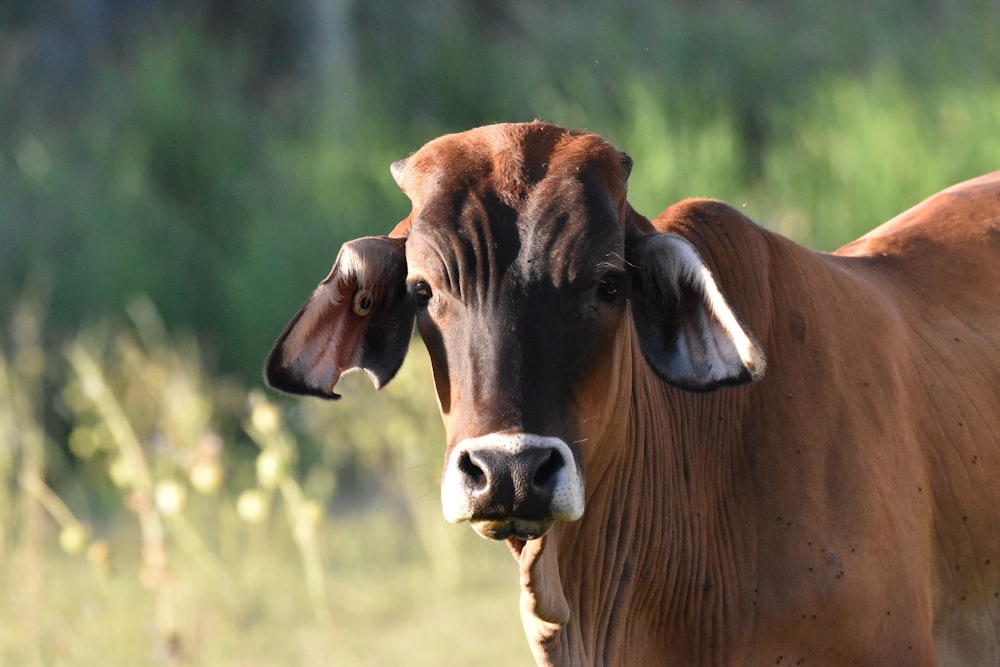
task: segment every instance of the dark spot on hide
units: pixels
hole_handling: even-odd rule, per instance
[[[805,342],[806,332],[806,322],[804,316],[799,311],[793,311],[791,315],[791,335],[797,340],[801,342]]]

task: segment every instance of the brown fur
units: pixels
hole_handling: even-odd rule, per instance
[[[719,201],[689,200],[672,206],[651,223],[629,207],[618,153],[600,138],[539,124],[483,128],[433,141],[407,161],[400,180],[415,209],[392,235],[406,240],[409,272],[434,277],[438,301],[416,318],[431,349],[450,442],[507,428],[565,437],[583,461],[586,478],[585,515],[527,543],[510,542],[520,567],[522,620],[536,660],[542,665],[982,665],[1000,662],[1000,268],[1000,172],[961,184],[936,195],[834,254],[815,253],[765,230]],[[629,305],[588,306],[585,278],[601,262],[629,271],[625,258],[640,238],[659,233],[677,234],[696,247],[728,301],[768,358],[763,380],[697,394],[666,384],[651,367],[632,322],[644,316]],[[444,287],[444,274],[461,276],[463,291]],[[503,236],[507,218],[517,220],[521,231]],[[469,200],[457,215],[440,215]],[[587,308],[559,311],[577,300]]]

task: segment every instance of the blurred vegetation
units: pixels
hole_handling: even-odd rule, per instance
[[[25,302],[15,313],[0,359],[0,618],[6,619],[0,641],[0,664],[35,665],[319,665],[524,664],[528,654],[517,615],[516,569],[505,549],[483,550],[482,540],[443,522],[438,508],[439,448],[443,435],[432,396],[427,355],[417,349],[378,401],[371,400],[374,390],[362,374],[346,378],[348,419],[333,420],[328,405],[308,401],[282,412],[261,390],[246,391],[205,371],[194,338],[171,337],[148,299],[129,303],[130,325],[114,329],[92,327],[65,344],[57,356],[48,356],[34,343],[41,328],[37,303]],[[57,442],[44,428],[46,410],[55,410],[72,429]],[[344,482],[359,475],[378,487],[364,493]],[[508,648],[485,657],[481,649],[487,640]],[[359,508],[359,496],[372,498]],[[57,386],[49,402],[44,393]]]
[[[342,241],[386,231],[408,211],[387,166],[437,135],[492,122],[541,119],[600,133],[634,157],[631,202],[649,216],[684,196],[712,196],[741,207],[758,222],[816,248],[832,249],[954,182],[1000,167],[1000,4],[986,0],[741,2],[516,0],[510,2],[310,0],[206,1],[0,0],[0,562],[0,664],[329,664],[471,664],[528,662],[517,619],[515,576],[509,555],[440,520],[437,485],[443,437],[422,350],[415,346],[401,374],[377,399],[363,378],[349,377],[340,404],[280,399],[260,391],[259,365],[285,321],[327,271]]]
[[[189,326],[224,370],[255,381],[261,358],[284,320],[327,270],[341,243],[360,234],[384,232],[406,213],[407,203],[388,176],[388,164],[439,134],[486,123],[537,118],[599,132],[634,156],[636,167],[631,187],[634,203],[650,216],[683,196],[715,196],[743,205],[759,223],[788,232],[810,245],[830,249],[950,183],[996,168],[1000,133],[1000,45],[992,28],[1000,22],[1000,6],[990,0],[902,2],[708,2],[506,2],[298,0],[288,2],[65,0],[36,3],[0,0],[0,298],[0,306],[12,304],[27,281],[51,282],[50,335],[55,338],[98,316],[123,314],[124,304],[137,293],[150,296],[170,324]]]

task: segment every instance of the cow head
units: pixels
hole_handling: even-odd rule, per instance
[[[646,363],[666,382],[699,392],[758,378],[763,372],[763,355],[730,306],[696,250],[680,237],[659,233],[625,201],[631,160],[599,137],[538,123],[490,126],[433,140],[412,156],[391,165],[392,176],[412,201],[412,213],[386,237],[363,238],[344,245],[332,270],[280,336],[266,363],[266,380],[276,389],[337,399],[334,388],[342,372],[364,369],[379,386],[391,379],[402,363],[415,321],[431,357],[437,394],[448,437],[442,484],[443,510],[449,522],[469,521],[485,537],[518,543],[542,536],[556,522],[580,519],[585,507],[584,471],[617,411],[628,407],[613,404],[623,363],[636,339]]]

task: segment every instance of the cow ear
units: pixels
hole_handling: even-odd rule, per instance
[[[265,363],[265,379],[270,386],[284,392],[334,399],[341,397],[333,391],[341,375],[351,370],[362,369],[369,375],[378,389],[390,380],[402,365],[412,334],[415,313],[406,293],[405,238],[367,237],[344,244],[331,272],[288,324],[277,340]]]
[[[760,379],[764,373],[766,362],[762,349],[734,311],[720,289],[713,275],[693,246],[682,237],[665,233],[652,233],[637,239],[631,245],[629,255],[633,273],[631,311],[640,346],[647,361],[662,379],[681,388],[696,391],[707,391],[726,385],[736,385]]]

